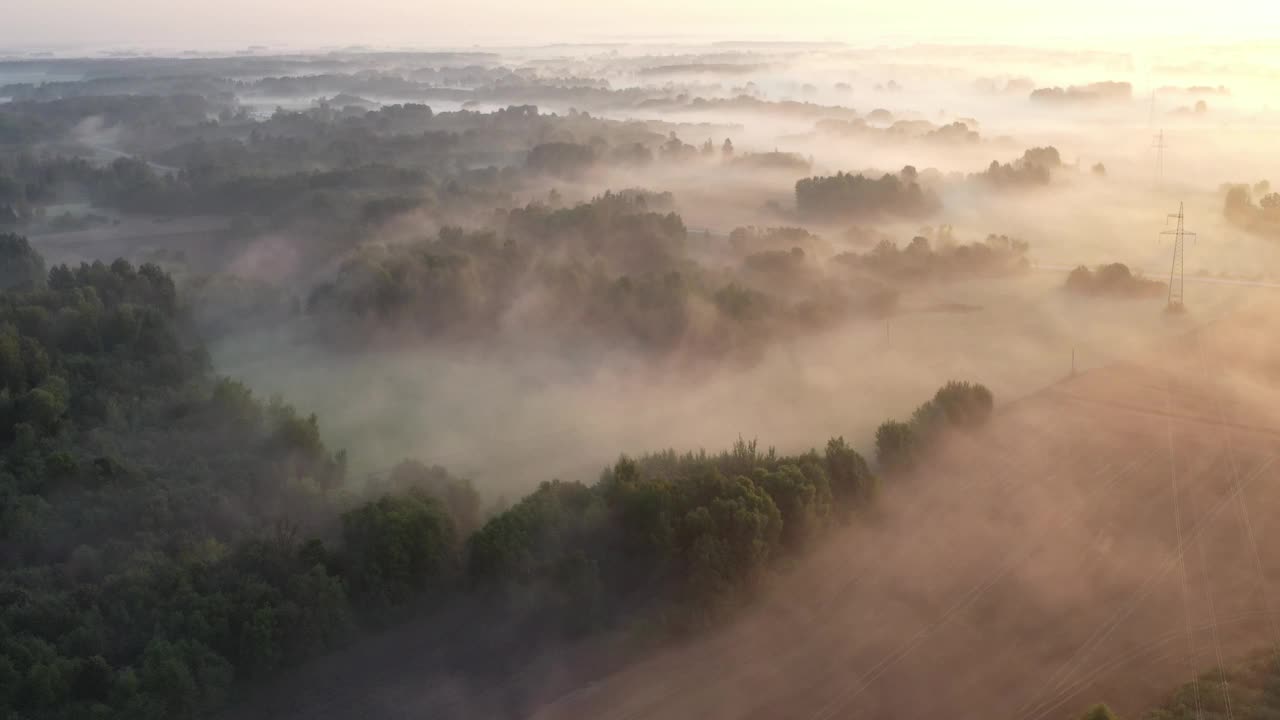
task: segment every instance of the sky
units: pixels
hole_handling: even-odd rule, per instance
[[[427,47],[466,47],[476,44],[530,45],[548,43],[671,39],[694,41],[731,39],[837,41],[858,44],[890,40],[968,40],[1017,44],[1062,40],[1105,44],[1141,38],[1228,41],[1280,38],[1280,3],[1273,0],[1222,0],[1215,2],[1132,0],[923,0],[866,2],[849,0],[360,0],[5,0],[5,22],[0,25],[0,51],[78,47],[229,49],[261,44],[279,47],[311,47],[361,44]]]

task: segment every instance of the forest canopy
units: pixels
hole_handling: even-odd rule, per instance
[[[34,273],[44,264],[23,237],[5,236],[0,264],[11,288],[0,293],[0,591],[0,709],[26,718],[195,718],[210,714],[264,680],[348,641],[352,632],[483,596],[506,598],[566,638],[657,614],[672,632],[694,631],[747,600],[747,591],[767,579],[778,559],[801,550],[834,526],[854,521],[873,502],[880,482],[867,462],[839,436],[818,449],[787,456],[742,440],[722,454],[665,452],[622,457],[592,484],[550,481],[505,510],[486,514],[472,485],[441,468],[407,460],[360,485],[347,475],[347,455],[326,448],[315,416],[304,417],[278,399],[262,402],[241,382],[214,376],[169,276],[156,266],[123,262],[52,266],[43,282]],[[991,394],[979,386],[950,384],[916,414],[912,428],[921,443],[943,426],[972,427],[991,413]]]

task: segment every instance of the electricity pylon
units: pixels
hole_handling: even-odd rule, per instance
[[[1174,236],[1174,246],[1169,286],[1167,312],[1180,312],[1184,310],[1184,242],[1186,238],[1196,239],[1196,233],[1186,231],[1184,224],[1184,204],[1180,203],[1179,212],[1175,215],[1170,213],[1166,219],[1166,228],[1170,219],[1177,219],[1176,229],[1166,229],[1161,234]]]

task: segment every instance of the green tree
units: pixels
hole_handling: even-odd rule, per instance
[[[909,467],[914,460],[916,452],[914,431],[912,425],[894,420],[890,420],[881,424],[877,430],[875,438],[877,460],[881,467],[892,471],[901,470]]]
[[[25,237],[9,233],[0,233],[0,290],[30,291],[44,287],[46,282],[45,261],[31,246]]]
[[[849,446],[843,437],[829,439],[824,455],[833,501],[846,518],[849,510],[866,505],[875,496],[876,480],[864,458]]]
[[[818,466],[810,464],[806,466],[808,474],[795,464],[786,464],[773,471],[758,471],[756,482],[766,491],[779,510],[782,522],[782,540],[789,548],[802,548],[826,526],[831,510],[831,489],[825,471]]]
[[[715,604],[756,579],[776,547],[783,528],[782,515],[768,493],[744,476],[731,480],[714,472],[693,481],[690,490],[708,498],[707,504],[697,504],[684,513],[678,524],[680,555],[684,560],[683,579],[688,597],[699,605]]]
[[[390,491],[399,494],[415,491],[423,492],[439,501],[442,505],[460,536],[466,536],[479,527],[481,517],[481,503],[479,495],[469,480],[454,477],[441,466],[429,466],[417,461],[407,460],[397,465],[389,474],[386,485]]]
[[[568,550],[590,543],[594,535],[607,519],[608,514],[602,498],[594,489],[580,483],[557,481],[542,483],[539,488],[508,510],[492,518],[471,537],[469,543],[469,573],[473,580],[486,585],[517,586],[540,582],[562,562]]]
[[[352,592],[377,605],[397,605],[424,591],[444,589],[453,572],[458,544],[452,522],[439,502],[422,491],[416,491],[400,496],[385,496],[342,515],[343,536]]]

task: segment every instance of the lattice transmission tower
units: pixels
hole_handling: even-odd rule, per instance
[[[1161,234],[1174,236],[1173,256],[1170,276],[1167,311],[1172,312],[1180,312],[1184,310],[1184,248],[1186,239],[1196,239],[1196,233],[1186,231],[1184,221],[1184,204],[1180,203],[1178,214],[1169,214],[1166,219],[1166,228],[1170,219],[1176,219],[1176,229],[1165,229]]]

